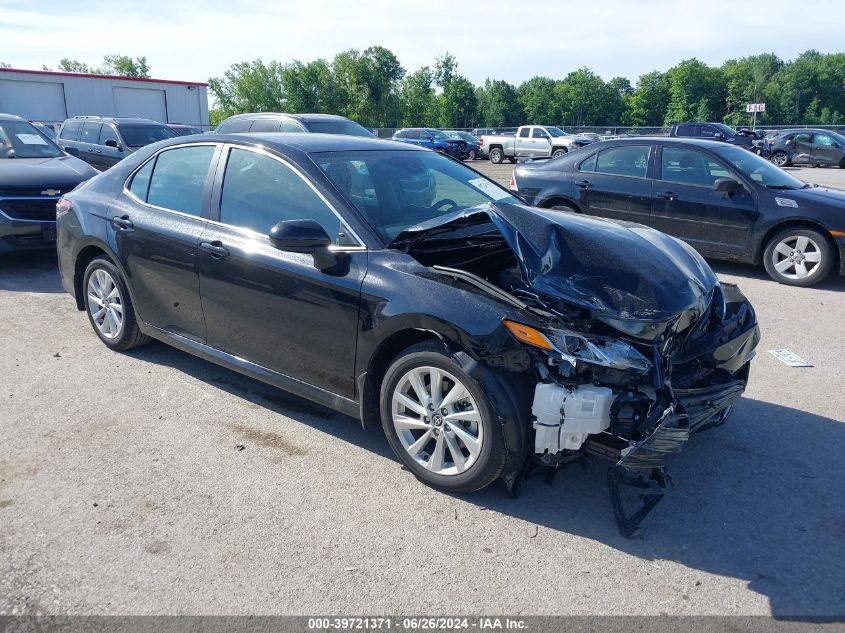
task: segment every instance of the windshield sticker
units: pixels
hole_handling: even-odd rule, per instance
[[[795,200],[787,198],[776,197],[775,200],[778,206],[794,208],[798,208],[798,204]]]
[[[15,136],[23,143],[27,145],[47,145],[46,140],[37,133],[20,133]]]
[[[510,197],[510,194],[504,191],[491,182],[483,178],[477,178],[468,181],[468,183],[480,190],[480,191],[494,200],[497,201]]]

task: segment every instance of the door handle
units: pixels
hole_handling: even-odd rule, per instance
[[[222,246],[222,243],[218,240],[211,242],[200,242],[200,248],[211,254],[212,258],[219,259],[229,256],[230,253],[228,249]]]
[[[586,180],[582,180],[575,183],[577,186],[585,189],[591,187],[592,185],[591,181]]]
[[[658,194],[661,198],[671,201],[677,200],[678,196],[672,192],[670,191],[669,191]]]
[[[120,217],[112,217],[111,222],[114,227],[118,229],[131,229],[134,227],[134,223],[130,220],[128,214]]]

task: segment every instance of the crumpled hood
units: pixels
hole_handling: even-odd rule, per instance
[[[540,295],[553,299],[560,299],[591,311],[594,317],[641,321],[667,321],[689,310],[704,311],[718,282],[710,267],[691,247],[658,231],[640,225],[503,203],[490,203],[442,216],[409,228],[398,235],[390,246],[403,249],[410,254],[427,239],[469,227],[493,223],[516,256],[524,283]]]
[[[49,187],[60,188],[62,192],[69,191],[83,181],[93,177],[98,173],[92,166],[77,158],[65,155],[60,157],[30,158],[16,158],[0,160],[0,191],[4,188],[26,188]]]

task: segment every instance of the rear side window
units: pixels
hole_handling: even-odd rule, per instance
[[[810,143],[811,134],[807,133],[800,133],[802,134],[797,134],[791,139],[798,143]]]
[[[215,151],[215,147],[206,145],[184,147],[163,151],[157,156],[149,183],[146,201],[148,204],[200,217],[202,210],[202,197],[210,163]],[[139,181],[139,188],[143,187],[143,182]],[[135,183],[133,178],[133,188]]]
[[[519,131],[519,137],[522,138],[528,138],[530,133],[530,129],[528,128],[524,128]]]
[[[305,181],[287,165],[271,157],[250,151],[232,148],[227,162],[222,191],[220,209],[220,222],[233,226],[250,229],[266,236],[277,223],[284,220],[309,219],[317,221],[337,244],[340,234],[340,219]]]
[[[69,141],[78,141],[80,132],[82,126],[81,122],[75,121],[67,121],[62,127],[58,138]]]
[[[101,123],[85,122],[82,127],[80,138],[80,141],[85,143],[98,144],[100,132],[102,125]]]
[[[304,131],[304,128],[294,121],[290,120],[282,120],[279,127],[279,132],[294,133],[299,133]]]
[[[683,137],[691,137],[695,136],[695,126],[683,124],[684,125],[677,125],[675,132],[676,136]]]
[[[651,145],[627,145],[607,149],[597,153],[596,172],[610,174],[644,178],[647,173]]]
[[[275,131],[278,122],[274,119],[268,118],[261,118],[253,121],[251,127],[249,128],[250,132],[271,132]]]
[[[252,122],[250,119],[235,119],[222,122],[217,129],[218,133],[224,134],[246,132],[248,131]]]

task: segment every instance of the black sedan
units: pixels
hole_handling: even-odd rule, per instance
[[[845,275],[845,193],[804,183],[756,154],[721,142],[657,138],[638,138],[600,142],[556,160],[523,164],[515,169],[512,185],[526,201],[537,206],[639,223],[683,239],[706,257],[763,265],[770,276],[780,283],[798,286],[815,285],[834,269]]]
[[[55,240],[56,203],[60,195],[73,189],[80,183],[96,175],[97,171],[83,161],[67,154],[25,119],[12,115],[0,114],[0,253],[25,249],[53,248]]]
[[[375,139],[314,134],[198,135],[164,141],[138,151],[59,202],[58,249],[62,282],[105,346],[126,351],[153,338],[361,419],[365,427],[382,427],[398,459],[422,481],[443,490],[469,493],[502,478],[513,492],[529,468],[555,469],[590,454],[610,460],[609,479],[619,526],[628,535],[663,493],[665,460],[697,430],[720,424],[744,389],[759,333],[753,308],[734,285],[720,284],[703,259],[687,245],[652,229],[525,207],[505,189],[451,158],[413,146]],[[647,489],[645,509],[630,519],[618,492],[623,484]]]

